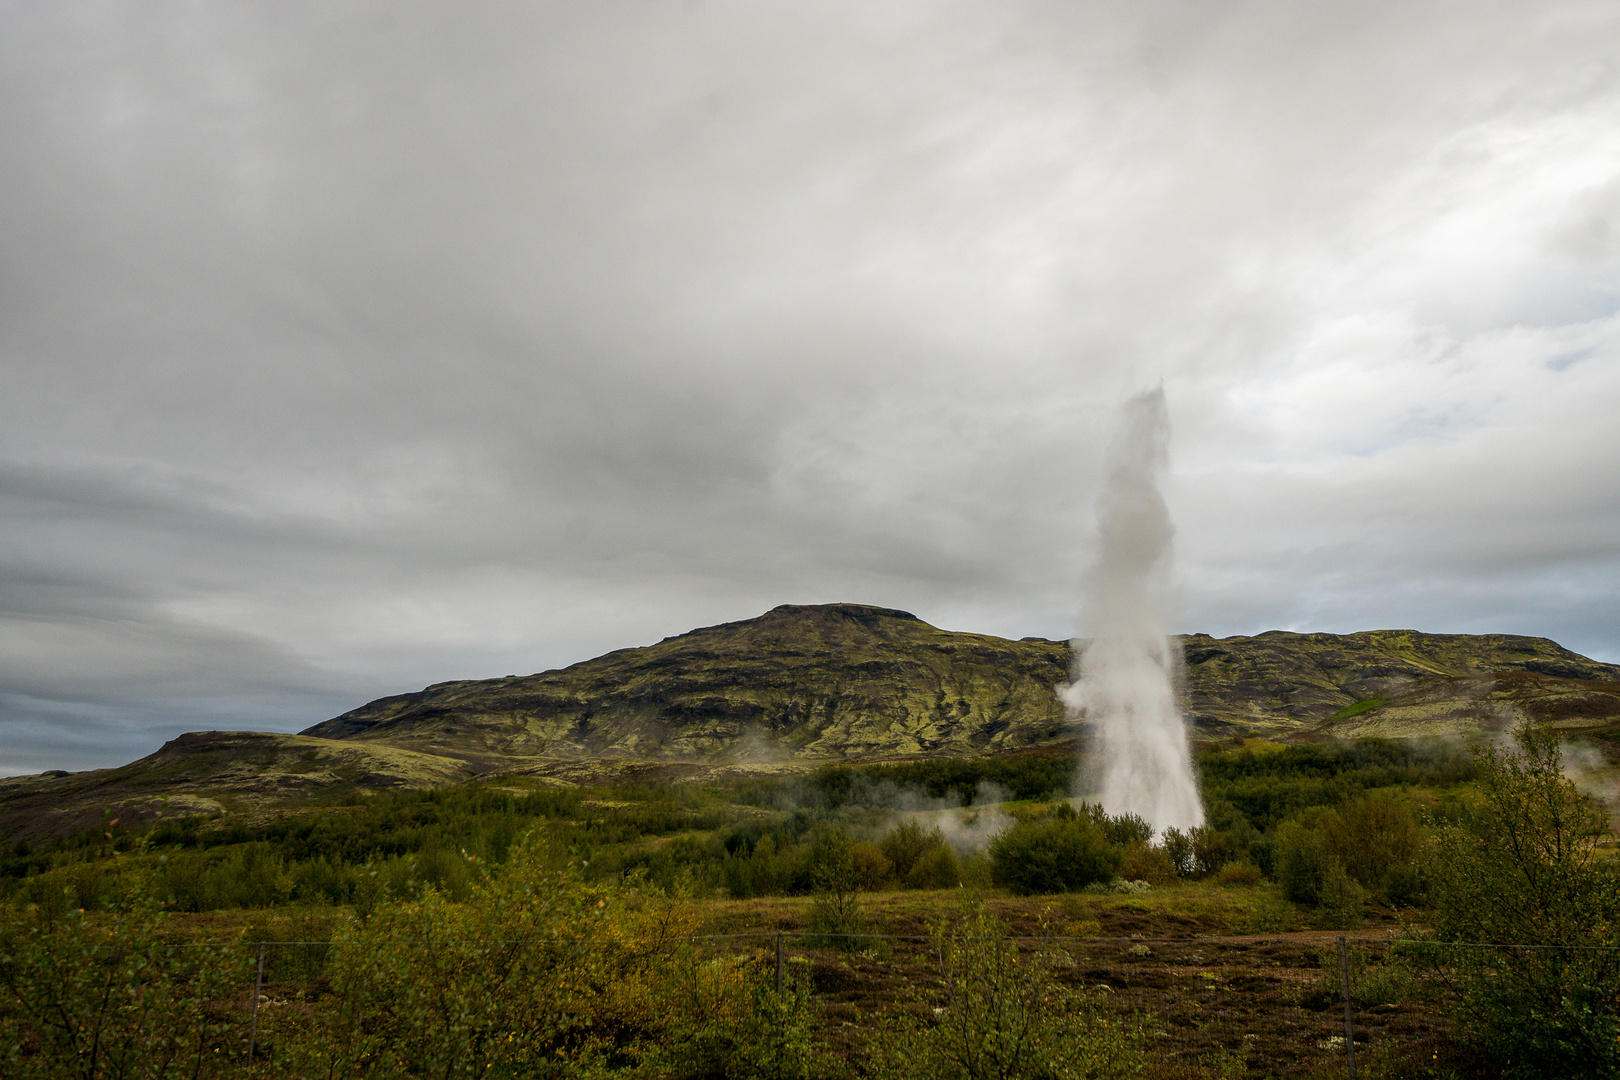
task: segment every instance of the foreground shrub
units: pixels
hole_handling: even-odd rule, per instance
[[[1125,859],[1121,849],[1107,841],[1093,821],[1066,804],[1058,804],[1054,811],[1042,817],[1021,819],[993,839],[988,847],[994,882],[1019,894],[1047,893],[1077,890],[1095,882],[1107,881],[1118,873]]]
[[[780,996],[774,990],[772,974],[761,964],[740,956],[705,957],[688,945],[677,955],[659,991],[669,1018],[661,1035],[638,1055],[637,1075],[779,1080],[804,1080],[827,1072],[832,1063],[815,1033],[819,1010],[806,977],[790,971]]]
[[[669,1075],[802,1077],[809,1074],[814,1047],[810,1037],[813,1009],[807,988],[794,983],[780,999],[767,990],[766,973],[758,958],[706,955],[689,939],[694,925],[681,902],[635,894],[622,886],[587,884],[572,865],[560,868],[544,845],[525,840],[515,845],[505,873],[480,876],[467,901],[457,904],[428,887],[420,900],[384,904],[334,937],[329,991],[316,1001],[275,1003],[260,1012],[274,1075],[313,1078],[367,1077],[516,1078]]]
[[[1436,973],[1454,989],[1472,1039],[1501,1063],[1508,1077],[1620,1075],[1620,889],[1613,864],[1598,860],[1596,842],[1609,831],[1603,811],[1564,777],[1556,734],[1525,727],[1516,733],[1517,753],[1490,746],[1476,752],[1481,804],[1463,811],[1458,823],[1441,831],[1432,849],[1430,894],[1436,907],[1432,925],[1440,942],[1466,942],[1500,947],[1432,947],[1428,957]]]
[[[245,955],[234,941],[211,947],[188,947],[165,939],[161,932],[166,907],[151,896],[149,878],[115,882],[108,878],[110,910],[99,914],[73,909],[54,919],[36,908],[0,910],[0,1075],[20,1078],[190,1078],[214,1076],[245,1049],[237,1040],[223,1044],[235,1018],[223,1008],[250,977]]]
[[[317,1077],[391,1077],[415,1072],[440,1077],[557,1075],[611,1055],[648,1018],[625,1014],[622,988],[613,986],[614,976],[634,975],[657,945],[636,954],[615,940],[609,905],[613,892],[583,885],[572,867],[554,871],[538,844],[516,851],[505,874],[484,879],[467,902],[457,905],[429,886],[420,900],[380,904],[372,915],[335,934],[329,995],[311,1012],[298,1008],[269,1009],[263,1021],[276,1067],[291,1075]]]
[[[1097,1014],[1095,994],[1063,985],[1056,974],[1073,963],[1062,953],[1025,953],[1006,939],[1006,929],[975,900],[967,900],[954,926],[939,925],[933,931],[934,967],[945,996],[941,1008],[918,998],[877,1025],[867,1064],[870,1075],[881,1079],[926,1077],[933,1080],[1046,1080],[1050,1078],[1116,1078],[1140,1075],[1145,1063],[1139,1033]]]
[[[1357,1006],[1365,1008],[1402,1003],[1412,998],[1418,990],[1415,971],[1403,953],[1394,949],[1384,958],[1374,958],[1359,944],[1350,944],[1342,958],[1338,945],[1334,944],[1318,949],[1318,974],[1313,983],[1302,995],[1303,1003],[1319,1008],[1342,1005],[1344,992],[1344,979],[1347,974],[1351,999]]]

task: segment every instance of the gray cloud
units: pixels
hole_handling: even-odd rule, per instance
[[[1067,635],[1088,550],[1103,432],[1119,399],[1162,378],[1176,431],[1168,493],[1177,524],[1183,628],[1222,632],[1387,626],[1543,633],[1606,659],[1620,659],[1615,404],[1620,394],[1620,19],[1602,3],[1267,4],[346,4],[8,5],[0,22],[0,770],[116,764],[189,727],[300,727],[363,699],[443,679],[539,669],[787,602],[859,600],[908,608],[941,625],[1013,634]]]

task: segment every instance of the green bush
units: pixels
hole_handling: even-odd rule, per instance
[[[1058,804],[1051,813],[1038,817],[1024,817],[994,838],[988,847],[994,882],[1021,895],[1079,890],[1095,882],[1107,881],[1117,874],[1125,858],[1120,848],[1109,843],[1094,822],[1066,804]]]
[[[1386,793],[1359,796],[1338,807],[1333,815],[1324,822],[1324,838],[1336,859],[1350,877],[1370,893],[1385,893],[1392,874],[1399,868],[1411,865],[1420,852],[1421,836],[1412,811]]]
[[[1344,996],[1344,981],[1347,973],[1351,1000],[1359,1009],[1403,1003],[1414,996],[1416,975],[1411,965],[1397,952],[1377,961],[1360,945],[1349,945],[1342,956],[1338,944],[1322,947],[1318,952],[1319,972],[1314,984],[1304,995],[1305,1002],[1319,1008],[1341,1004]]]
[[[807,1077],[820,1059],[812,1034],[816,1006],[806,985],[791,979],[779,999],[770,988],[770,974],[757,957],[707,953],[691,938],[697,927],[682,903],[652,889],[586,882],[575,865],[557,868],[555,855],[531,837],[514,841],[506,868],[493,874],[471,859],[475,882],[466,901],[455,904],[429,885],[418,899],[383,903],[369,919],[353,920],[333,937],[327,991],[315,999],[269,1003],[260,1014],[272,1075],[310,1077],[570,1078],[618,1076]]]
[[[223,1043],[239,1018],[219,1005],[236,997],[250,978],[246,955],[234,940],[208,947],[185,947],[166,939],[161,931],[166,912],[144,877],[120,882],[111,872],[101,876],[111,910],[99,914],[75,908],[56,918],[44,918],[36,907],[0,909],[0,1023],[0,1074],[21,1080],[100,1077],[189,1078],[215,1076],[245,1048],[236,1039]]]
[[[914,820],[904,820],[886,834],[880,844],[881,850],[892,866],[894,878],[908,888],[923,889],[954,888],[962,882],[962,866],[955,852],[950,848],[938,826],[925,827]]]
[[[961,865],[953,849],[946,844],[940,843],[927,851],[913,866],[906,879],[908,887],[919,889],[937,889],[954,888],[962,883],[963,874]]]
[[[1322,903],[1327,881],[1336,865],[1336,861],[1320,830],[1314,828],[1296,819],[1278,829],[1274,861],[1276,877],[1286,899],[1312,908]]]
[[[819,1008],[805,976],[789,971],[780,996],[774,991],[772,972],[741,957],[701,957],[688,947],[679,954],[672,975],[661,983],[668,1007],[668,1019],[658,1040],[648,1044],[629,1073],[644,1076],[715,1077],[724,1080],[804,1080],[827,1073],[831,1064],[824,1044],[815,1036]]]
[[[1385,880],[1385,896],[1389,903],[1398,908],[1414,908],[1426,906],[1430,900],[1430,875],[1424,863],[1415,861],[1397,865],[1390,870]]]
[[[1176,875],[1190,878],[1194,872],[1193,849],[1191,838],[1188,834],[1177,828],[1165,829],[1162,842],[1162,847]]]
[[[894,875],[903,881],[926,852],[945,844],[943,835],[937,826],[925,827],[913,819],[907,819],[894,826],[884,837],[880,845],[883,853],[892,865]]]
[[[819,836],[813,846],[813,870],[816,886],[806,924],[809,942],[818,946],[853,949],[864,944],[865,921],[858,894],[859,885],[855,855],[858,845],[842,831],[827,831]]]
[[[1214,827],[1206,824],[1193,829],[1189,835],[1192,860],[1192,877],[1201,879],[1217,873],[1233,854],[1234,846],[1229,839]]]
[[[1099,814],[1101,820],[1098,822],[1106,839],[1111,843],[1121,847],[1126,847],[1134,843],[1144,845],[1151,842],[1154,832],[1152,825],[1145,819],[1138,815],[1128,813],[1113,817]]]
[[[1434,971],[1454,989],[1471,1039],[1503,1065],[1505,1075],[1517,1077],[1620,1075],[1620,883],[1613,863],[1598,857],[1597,842],[1609,832],[1605,813],[1564,776],[1556,733],[1527,727],[1516,732],[1516,752],[1490,746],[1477,751],[1481,802],[1460,812],[1457,823],[1441,830],[1430,851],[1429,870],[1434,904],[1433,931],[1437,941],[1470,943],[1470,947],[1433,946],[1428,955]]]
[[[877,844],[867,841],[854,843],[851,853],[856,887],[862,890],[873,891],[883,887],[893,878],[893,866]]]
[[[1327,928],[1348,929],[1358,924],[1367,893],[1342,867],[1324,835],[1323,822],[1336,820],[1330,809],[1324,813],[1289,822],[1278,830],[1275,859],[1277,878],[1285,897],[1292,902],[1316,909],[1316,923]]]
[[[876,1024],[866,1063],[868,1074],[878,1080],[925,1077],[932,1080],[1039,1080],[1062,1077],[1104,1080],[1140,1075],[1146,1065],[1139,1033],[1098,1015],[1094,996],[1058,981],[1057,971],[1073,963],[1064,953],[1049,952],[1027,955],[1006,938],[1006,928],[987,913],[981,902],[967,898],[954,925],[936,925],[933,934],[934,966],[944,996],[938,1004],[919,997]]]

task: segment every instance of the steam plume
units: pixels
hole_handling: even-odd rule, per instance
[[[1191,829],[1204,819],[1184,725],[1174,697],[1181,652],[1167,636],[1162,606],[1168,585],[1173,527],[1157,481],[1168,461],[1169,425],[1162,387],[1133,395],[1127,402],[1109,455],[1107,483],[1098,504],[1098,557],[1083,578],[1082,626],[1094,635],[1090,644],[1074,641],[1076,681],[1061,691],[1072,715],[1084,714],[1095,726],[1099,741],[1095,796],[1109,814],[1131,813],[1145,818],[1159,835],[1167,828]]]

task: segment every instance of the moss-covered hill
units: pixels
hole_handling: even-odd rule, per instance
[[[303,735],[388,744],[487,762],[515,755],[691,757],[834,757],[994,751],[1061,738],[1076,732],[1051,691],[1068,674],[1068,644],[1034,639],[1023,641],[939,630],[904,612],[856,605],[781,606],[756,619],[699,629],[647,647],[621,650],[564,669],[524,677],[439,684],[417,693],[385,698],[306,730]]]
[[[1514,703],[1526,714],[1541,720],[1542,700],[1565,695],[1558,687],[1569,680],[1581,685],[1620,681],[1620,666],[1593,661],[1542,638],[1502,635],[1425,634],[1406,630],[1384,630],[1341,635],[1274,631],[1251,637],[1212,638],[1199,634],[1182,639],[1187,670],[1184,709],[1202,731],[1291,736],[1324,724],[1361,716],[1361,725],[1342,734],[1385,734],[1375,729],[1385,706],[1420,685],[1426,703],[1448,702],[1450,720],[1432,733],[1498,728],[1504,702],[1481,689],[1481,677],[1513,672]],[[1592,699],[1602,716],[1607,696]],[[1406,725],[1402,735],[1422,733]]]
[[[622,650],[557,671],[507,679],[448,683],[372,703],[305,731],[306,736],[376,742],[489,763],[512,755],[690,757],[826,757],[992,752],[1073,737],[1084,728],[1064,716],[1052,690],[1069,675],[1069,643],[1027,638],[1019,641],[939,630],[902,611],[843,604],[780,607],[756,619],[696,630],[649,647]],[[1428,679],[1455,679],[1430,692],[1444,696],[1449,685],[1465,709],[1480,698],[1466,678],[1510,671],[1537,685],[1553,680],[1610,681],[1620,679],[1620,668],[1587,659],[1544,639],[1499,635],[1435,635],[1404,631],[1376,631],[1345,635],[1270,632],[1253,637],[1185,637],[1185,708],[1196,729],[1207,735],[1297,735],[1348,711],[1371,715],[1388,695]]]
[[[532,676],[446,683],[371,703],[294,735],[234,732],[192,733],[121,769],[0,779],[0,835],[64,831],[93,823],[104,807],[147,818],[166,796],[171,813],[260,812],[352,796],[354,792],[440,786],[491,772],[522,773],[559,783],[631,777],[657,780],[803,768],[828,760],[998,753],[1062,744],[1084,735],[1085,723],[1065,717],[1053,689],[1069,676],[1070,644],[1033,638],[1018,641],[938,629],[905,612],[848,604],[779,607],[758,618],[707,628]],[[1498,730],[1521,716],[1587,729],[1620,726],[1620,667],[1591,661],[1542,638],[1378,631],[1344,635],[1271,632],[1252,637],[1185,637],[1184,705],[1196,733],[1208,738],[1251,734],[1286,739],[1371,735],[1399,737]]]
[[[347,743],[295,735],[255,732],[200,732],[179,736],[149,756],[117,768],[71,773],[58,771],[38,776],[0,778],[0,839],[16,835],[65,833],[93,826],[104,813],[129,821],[156,817],[245,813],[342,798],[353,793],[429,787],[458,783],[476,774],[466,762],[383,745]]]

